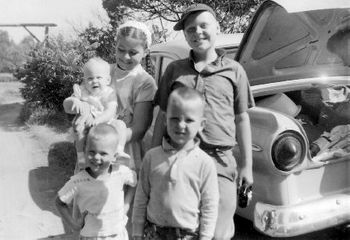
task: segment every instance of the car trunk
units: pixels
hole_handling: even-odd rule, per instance
[[[348,175],[350,155],[350,40],[350,2],[328,1],[326,5],[333,5],[333,8],[328,6],[315,10],[304,12],[302,9],[292,13],[288,12],[285,8],[273,1],[266,1],[259,7],[242,39],[235,59],[241,63],[247,73],[257,105],[287,115],[303,128],[308,141],[308,153],[303,163],[303,167],[285,174],[276,172],[260,166],[259,163],[254,163],[261,171],[255,171],[256,189],[256,198],[263,202],[276,205],[286,205],[295,204],[335,193],[340,191],[349,191]],[[287,4],[298,6],[297,2],[307,2],[303,5],[311,8],[313,4],[323,3],[326,1],[301,1],[297,0]],[[252,219],[252,211],[242,211],[242,215],[251,214],[248,218]],[[336,180],[330,180],[336,176]]]
[[[259,91],[255,94],[256,106],[270,110],[272,114],[277,116],[275,112],[282,113],[303,128],[308,141],[307,148],[309,148],[306,156],[300,164],[288,172],[282,172],[276,169],[270,161],[265,159],[269,153],[264,154],[265,150],[260,150],[270,146],[263,144],[270,141],[270,136],[266,136],[266,140],[256,137],[252,142],[261,147],[254,154],[254,188],[252,205],[247,209],[239,209],[238,214],[249,219],[253,219],[254,205],[258,202],[279,206],[289,206],[301,204],[337,194],[350,191],[350,184],[348,180],[350,163],[350,82],[343,78],[335,81],[331,80],[326,84],[320,79],[314,79],[308,83],[299,85],[288,91],[286,86],[275,87],[273,93]],[[286,126],[285,119],[278,117],[274,120],[280,123],[261,123],[266,131],[270,131],[274,134],[273,129],[280,129]],[[256,129],[255,115],[251,119]],[[268,134],[262,130],[261,134]],[[290,130],[287,126],[284,130]]]
[[[242,64],[246,71],[251,85],[255,88],[262,89],[266,86],[275,84],[277,88],[287,81],[292,81],[303,87],[299,90],[293,86],[280,92],[275,89],[267,90],[261,90],[259,94],[255,94],[257,105],[280,111],[292,116],[301,123],[304,128],[310,143],[310,151],[314,161],[322,161],[337,156],[342,156],[350,152],[350,61],[350,2],[335,0],[331,2],[323,1],[298,1],[290,5],[290,1],[276,0],[280,5],[273,1],[265,1],[256,12],[248,29],[244,35],[236,55],[236,60]],[[336,84],[331,84],[332,77],[342,79]],[[318,79],[315,83],[302,85],[310,79]],[[311,9],[318,10],[307,11]]]
[[[317,84],[305,85],[299,90],[281,92],[269,95],[265,95],[255,98],[257,106],[266,108],[283,113],[299,122],[304,129],[308,139],[310,154],[314,162],[324,162],[333,159],[341,158],[347,156],[350,160],[350,82],[344,81],[344,84]]]

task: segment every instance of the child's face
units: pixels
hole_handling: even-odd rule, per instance
[[[167,130],[169,137],[170,135],[172,145],[178,149],[182,148],[188,143],[192,141],[198,132],[202,130],[204,126],[203,109],[201,105],[198,100],[188,101],[184,101],[179,99],[169,104],[166,115]]]
[[[190,15],[186,20],[184,26],[184,33],[186,40],[194,52],[202,53],[207,51],[209,49],[215,47],[215,43],[217,35],[219,32],[219,26],[214,16],[208,11],[202,12],[196,12]]]
[[[86,87],[90,94],[94,95],[98,95],[99,93],[105,89],[105,87],[109,85],[110,81],[110,74],[106,69],[106,67],[101,64],[93,64],[84,69],[84,83]]]
[[[107,136],[106,138],[99,138],[97,139],[92,137],[88,137],[85,149],[85,156],[86,166],[90,168],[94,176],[98,176],[107,173],[110,165],[115,160],[116,156],[116,141],[110,137]]]
[[[120,37],[117,42],[116,59],[116,61],[120,68],[124,70],[131,70],[136,66],[141,63],[142,59],[145,55],[144,43],[143,40],[140,40],[129,37]]]

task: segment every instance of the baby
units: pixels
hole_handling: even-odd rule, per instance
[[[125,135],[126,126],[124,122],[116,119],[117,104],[118,106],[116,95],[112,87],[109,86],[111,80],[110,75],[110,66],[107,62],[100,58],[94,57],[86,62],[83,68],[83,82],[79,85],[74,83],[73,90],[73,95],[65,99],[63,104],[65,111],[70,114],[77,114],[73,122],[73,128],[76,136],[75,142],[78,155],[78,160],[82,165],[83,159],[83,148],[86,132],[90,127],[98,124],[108,122],[115,126],[120,136],[120,139],[117,150],[119,156],[130,158],[124,151],[124,147],[126,140],[126,133]]]

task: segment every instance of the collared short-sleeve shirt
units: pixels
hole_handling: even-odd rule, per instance
[[[87,211],[88,213],[85,219],[85,226],[80,230],[80,235],[86,237],[90,237],[107,236],[121,233],[125,227],[124,202],[124,185],[128,185],[133,187],[137,184],[136,172],[123,165],[113,165],[113,170],[109,175],[96,178],[91,177],[86,170],[81,171],[76,174],[59,190],[58,195],[61,201],[69,205],[75,198],[80,211],[83,212]]]
[[[249,108],[254,106],[254,100],[250,88],[246,73],[242,66],[237,62],[225,56],[225,52],[221,50],[217,50],[218,58],[213,62],[209,64],[200,72],[195,69],[192,55],[192,51],[189,58],[178,60],[169,64],[160,82],[159,87],[154,100],[155,104],[159,105],[164,112],[167,105],[168,97],[172,90],[182,86],[186,86],[196,89],[203,94],[206,102],[205,110],[206,124],[204,129],[200,135],[202,141],[208,144],[222,146],[231,146],[235,145],[235,115],[245,112]]]

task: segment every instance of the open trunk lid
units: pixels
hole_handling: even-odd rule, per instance
[[[279,3],[284,5],[291,11],[299,11],[290,13],[282,6],[273,1],[265,1],[258,9],[252,20],[250,25],[243,38],[236,56],[236,60],[242,64],[248,75],[251,86],[255,85],[294,79],[300,79],[309,77],[330,76],[350,76],[350,41],[344,41],[334,37],[337,32],[345,30],[348,31],[347,35],[350,39],[350,1],[339,0],[325,1],[280,1]],[[335,54],[337,52],[343,54],[343,56]],[[344,57],[349,61],[345,62]]]

